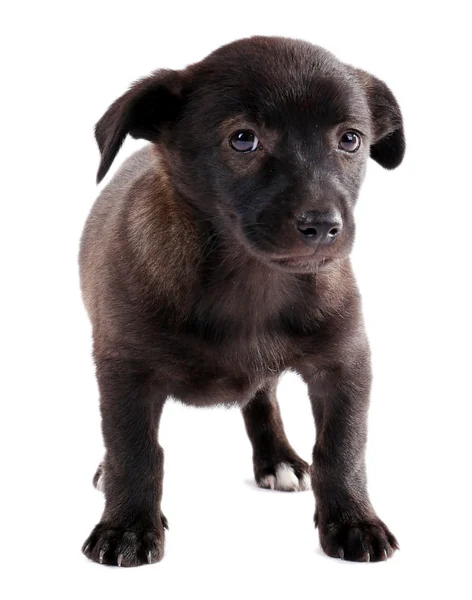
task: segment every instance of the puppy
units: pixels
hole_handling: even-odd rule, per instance
[[[365,452],[371,369],[358,292],[349,259],[354,237],[354,208],[369,156],[389,170],[401,164],[405,148],[401,111],[389,88],[375,77],[338,61],[331,53],[306,42],[281,38],[256,37],[231,43],[182,71],[161,70],[139,81],[113,103],[95,127],[101,156],[97,181],[103,180],[127,134],[152,143],[129,158],[98,198],[85,225],[79,254],[83,296],[93,327],[93,343],[106,453],[93,481],[105,491],[106,503],[102,517],[83,546],[84,555],[102,564],[128,566],[158,562],[163,556],[166,519],[161,510],[164,451],[158,443],[158,426],[164,404],[170,396],[193,406],[234,405],[241,409],[252,446],[255,479],[260,487],[288,491],[313,489],[316,500],[315,520],[323,550],[330,556],[353,561],[380,561],[390,557],[398,546],[394,536],[376,514],[366,491]],[[299,373],[307,384],[317,431],[312,468],[296,454],[285,434],[276,395],[278,377],[289,368]]]

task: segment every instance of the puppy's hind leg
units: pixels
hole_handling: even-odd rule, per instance
[[[92,481],[93,482],[93,486],[98,490],[102,492],[104,492],[105,489],[104,484],[104,464],[105,460],[99,464]]]
[[[271,384],[264,389],[259,390],[246,406],[242,410],[247,432],[253,448],[253,462],[255,478],[258,485],[263,488],[284,491],[303,491],[311,489],[309,470],[309,465],[297,455],[291,446],[285,434],[279,406],[275,392],[275,384]]]

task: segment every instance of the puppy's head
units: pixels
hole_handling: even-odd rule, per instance
[[[181,71],[160,71],[138,82],[111,106],[96,126],[96,136],[102,155],[98,176],[99,181],[104,177],[127,134],[157,143],[168,158],[175,187],[192,204],[213,217],[218,225],[248,252],[275,268],[301,272],[310,271],[350,252],[354,236],[353,211],[369,155],[383,167],[393,169],[402,162],[405,146],[401,113],[393,94],[383,82],[365,72],[342,63],[327,51],[307,43],[290,39],[257,37],[238,41],[217,50],[204,60]]]

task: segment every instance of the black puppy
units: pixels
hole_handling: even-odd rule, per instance
[[[84,545],[84,554],[99,563],[126,566],[158,561],[163,557],[165,518],[161,511],[163,452],[157,441],[160,414],[169,395],[192,405],[234,404],[241,408],[253,448],[255,479],[261,487],[291,491],[313,487],[321,546],[328,555],[358,561],[386,560],[398,546],[394,536],[377,516],[367,495],[364,456],[371,375],[369,350],[362,319],[359,296],[349,259],[354,236],[353,211],[369,155],[389,170],[401,164],[405,147],[401,114],[395,98],[385,84],[369,74],[339,62],[332,54],[308,43],[288,39],[256,37],[229,44],[182,71],[161,70],[140,81],[112,105],[95,127],[101,155],[98,182],[105,176],[127,134],[153,142],[126,161],[94,205],[83,233],[80,256],[83,295],[92,323],[106,455],[94,482],[106,492],[104,515]],[[279,375],[289,368],[298,372],[308,385],[317,431],[312,468],[295,453],[285,435],[275,392]]]

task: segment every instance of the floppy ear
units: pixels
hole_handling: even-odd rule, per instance
[[[405,141],[402,115],[398,104],[393,94],[384,82],[364,71],[356,69],[357,74],[362,82],[367,95],[371,115],[373,131],[373,139],[370,149],[370,156],[383,167],[387,169],[393,169],[400,165],[403,159],[405,151]]]
[[[95,135],[101,154],[101,160],[97,175],[97,184],[101,181],[108,171],[127,134],[137,139],[141,138],[150,141],[157,141],[165,125],[177,118],[181,105],[182,78],[180,71],[162,70],[154,73],[150,76],[135,82],[127,92],[113,103],[95,126]]]

